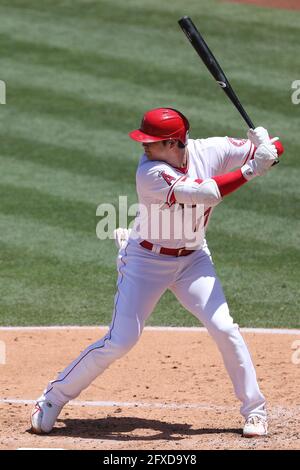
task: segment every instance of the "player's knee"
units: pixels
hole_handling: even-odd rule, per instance
[[[131,348],[135,345],[139,338],[139,335],[135,334],[131,331],[130,334],[125,334],[118,336],[112,336],[110,340],[110,347],[116,357],[120,357],[127,353]]]
[[[230,321],[224,322],[220,322],[216,323],[214,321],[211,326],[211,333],[213,336],[226,337],[235,336],[239,329],[238,325],[229,320]]]
[[[107,335],[107,336],[91,346],[95,363],[102,367],[104,361],[107,366],[123,356],[136,344],[138,338],[126,336],[122,337],[117,337]]]
[[[116,344],[114,344],[114,350],[116,355],[120,357],[122,356],[131,350],[136,343],[136,340],[132,340],[126,339]]]
[[[235,335],[235,334],[238,329],[238,325],[237,325],[233,323],[229,323],[229,324],[222,326],[220,329],[221,334],[228,336],[230,336]]]

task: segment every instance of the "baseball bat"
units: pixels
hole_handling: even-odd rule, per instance
[[[190,17],[185,16],[178,21],[178,22],[183,31],[202,60],[212,75],[231,101],[247,124],[249,128],[255,129],[255,126],[245,110],[231,86],[226,76],[218,62],[202,36],[192,21]],[[277,159],[272,165],[276,165],[280,161]]]
[[[212,75],[237,109],[247,124],[249,128],[255,129],[255,126],[237,97],[221,67],[202,36],[192,21],[190,17],[185,16],[178,21],[178,22],[183,31],[202,60]]]

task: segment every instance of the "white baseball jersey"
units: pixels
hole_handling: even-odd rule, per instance
[[[191,231],[186,233],[185,227],[192,227],[195,234],[200,227],[205,230],[213,208],[205,206],[196,212],[196,205],[188,207],[175,203],[173,192],[176,184],[186,176],[192,179],[205,179],[227,173],[234,168],[243,166],[253,156],[255,149],[254,145],[248,140],[242,140],[225,137],[216,137],[206,139],[188,140],[188,159],[186,168],[176,168],[164,162],[158,161],[150,161],[145,154],[141,156],[136,175],[136,182],[139,201],[139,210],[133,226],[131,236],[139,242],[146,239],[155,245],[170,248],[192,247],[194,249],[201,248],[205,243],[205,239],[196,237],[192,240]]]

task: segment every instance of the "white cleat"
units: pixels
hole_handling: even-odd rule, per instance
[[[266,436],[268,433],[268,427],[267,420],[259,416],[254,415],[249,417],[248,417],[245,423],[243,431],[243,437],[249,438],[253,437]]]
[[[58,406],[43,397],[37,401],[33,410],[31,414],[31,429],[34,433],[39,434],[49,433],[52,429],[58,416],[62,410],[63,406]]]

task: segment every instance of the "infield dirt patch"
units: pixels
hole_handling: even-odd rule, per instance
[[[0,330],[0,339],[6,343],[7,363],[1,366],[0,383],[1,387],[0,406],[0,449],[16,449],[20,447],[51,447],[69,449],[153,449],[300,449],[300,408],[299,386],[300,366],[292,362],[292,343],[300,336],[243,333],[249,346],[257,369],[258,378],[263,392],[267,398],[270,418],[270,434],[267,438],[243,439],[241,435],[243,420],[239,413],[240,404],[236,399],[215,345],[206,332],[198,331],[144,331],[140,341],[131,352],[113,365],[77,398],[77,405],[69,404],[64,408],[52,433],[48,436],[37,436],[29,432],[29,416],[32,405],[28,403],[20,404],[16,400],[33,400],[40,395],[48,382],[86,347],[104,334],[106,330],[93,328],[73,330]],[[89,406],[86,401],[111,402]],[[8,398],[11,402],[2,402]],[[112,401],[119,403],[113,406]]]
[[[263,7],[277,8],[281,9],[294,10],[300,10],[300,1],[298,0],[225,0],[232,3],[239,3],[252,4]]]

